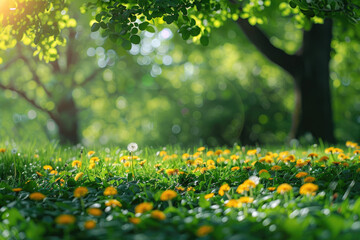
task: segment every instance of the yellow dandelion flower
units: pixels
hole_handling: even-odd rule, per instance
[[[306,183],[310,183],[315,181],[316,179],[313,177],[309,176],[305,178],[304,181]]]
[[[265,169],[261,169],[259,172],[259,175],[263,173],[267,173],[269,172]]]
[[[240,194],[243,194],[245,190],[246,191],[249,191],[250,190],[248,185],[242,184],[240,184],[237,189],[236,192]]]
[[[148,202],[144,202],[139,204],[135,207],[135,213],[143,213],[149,211],[153,209],[153,204]]]
[[[94,163],[90,163],[88,168],[91,170],[95,168],[96,164]]]
[[[242,203],[238,200],[240,199],[232,199],[228,201],[225,205],[226,207],[233,208],[238,208],[242,207]]]
[[[82,178],[82,176],[85,174],[82,172],[78,172],[80,173],[77,173],[74,179],[76,180],[74,181],[77,181]]]
[[[304,177],[308,175],[308,173],[304,172],[300,172],[295,175],[296,178],[300,178]]]
[[[14,192],[18,192],[22,191],[22,188],[13,188],[12,191]]]
[[[136,217],[131,217],[130,219],[129,217],[129,222],[133,224],[139,224],[141,221],[141,219]]]
[[[307,195],[312,194],[318,190],[318,186],[312,183],[306,183],[300,187],[299,193],[302,195]]]
[[[236,171],[240,169],[240,167],[236,166],[234,167],[233,168],[232,166],[231,171]]]
[[[87,153],[88,157],[93,156],[91,155],[95,154],[95,151],[90,151]]]
[[[218,193],[221,197],[222,196],[226,193],[224,192],[228,192],[230,190],[230,186],[226,183],[227,184],[223,184],[220,188]]]
[[[88,189],[85,187],[77,187],[74,191],[74,197],[78,198],[86,196],[88,193]]]
[[[223,152],[223,151],[219,149],[220,150],[216,150],[214,154],[218,156],[222,154]]]
[[[190,155],[188,153],[184,153],[182,156],[183,159],[186,160],[190,158]]]
[[[78,160],[74,160],[72,163],[72,167],[80,168],[82,166],[82,162]]]
[[[272,192],[273,191],[277,190],[276,189],[276,187],[268,187],[267,189]]]
[[[174,187],[179,191],[185,191],[185,188],[181,186],[177,187]]]
[[[92,215],[93,216],[101,216],[103,212],[102,211],[101,209],[97,208],[88,208],[87,210],[88,214]]]
[[[195,191],[196,190],[192,187],[188,187],[187,190],[187,192],[191,191]]]
[[[224,155],[227,155],[231,153],[232,152],[228,149],[225,149],[223,152]]]
[[[49,171],[53,170],[52,166],[48,165],[46,165],[42,167],[44,168],[42,169]]]
[[[56,170],[51,170],[49,174],[52,175],[58,175],[58,171]]]
[[[87,220],[84,224],[84,228],[88,230],[92,229],[96,227],[96,221],[92,220]]]
[[[0,148],[0,152],[3,153],[5,153],[6,149],[4,148]]]
[[[114,208],[114,207],[118,206],[116,207],[122,207],[122,205],[119,201],[115,199],[110,199],[112,200],[107,200],[105,203],[106,206],[110,206]]]
[[[159,210],[155,210],[151,212],[151,217],[153,218],[161,221],[166,219],[166,215],[161,211]]]
[[[281,166],[277,165],[275,165],[271,167],[272,172],[273,171],[277,171],[281,170]]]
[[[214,155],[214,151],[211,151],[211,150],[207,152],[206,155],[207,156],[209,157]]]
[[[171,190],[167,190],[165,191],[161,194],[160,199],[162,201],[166,201],[171,200],[177,196],[177,193],[175,191]]]
[[[46,198],[47,197],[43,194],[39,192],[33,192],[35,193],[31,193],[29,196],[30,199],[36,201],[40,201]]]
[[[312,158],[317,158],[318,156],[319,155],[315,153],[311,153],[307,155],[307,157]]]
[[[206,225],[201,226],[196,232],[196,235],[199,237],[203,237],[208,235],[215,230],[214,229],[212,226]]]
[[[292,190],[292,186],[286,183],[282,183],[284,184],[279,185],[277,189],[277,192],[281,194],[283,194]]]
[[[248,187],[251,188],[255,188],[256,187],[256,183],[252,180],[248,179],[249,180],[245,180],[243,184],[243,185]]]
[[[215,194],[214,193],[210,193],[208,194],[207,194],[203,197],[207,200],[211,198],[214,197]]]
[[[118,193],[116,188],[112,187],[114,186],[110,186],[105,189],[103,194],[105,195],[103,196],[113,196],[117,194]]]
[[[67,225],[75,223],[76,219],[75,216],[67,214],[64,214],[57,216],[55,220],[56,223],[60,225]]]
[[[199,152],[203,152],[205,149],[205,147],[200,147],[196,150]]]
[[[251,203],[255,200],[253,198],[249,197],[240,197],[238,200],[239,202],[247,204],[247,203]]]

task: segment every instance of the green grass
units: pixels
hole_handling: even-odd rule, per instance
[[[140,148],[130,157],[126,148],[112,147],[96,149],[64,148],[53,145],[38,147],[27,145],[16,146],[0,144],[0,148],[6,148],[6,152],[0,152],[0,239],[178,239],[306,239],[357,239],[360,232],[360,200],[357,200],[360,192],[359,175],[359,154],[354,154],[355,148],[342,146],[343,153],[325,153],[324,147],[292,148],[285,152],[285,147],[266,149],[259,149],[255,155],[248,155],[250,148],[235,146],[226,153],[224,148],[206,149],[196,154],[198,148],[184,149],[174,146],[168,146],[164,149]],[[308,175],[315,178],[314,183],[318,188],[313,194],[300,195],[299,191]],[[255,187],[241,193],[236,192],[238,186],[254,176],[260,178]],[[161,194],[168,189],[176,191],[178,196],[168,201],[161,201]],[[144,202],[150,203],[152,210],[141,213],[135,213],[135,207]],[[72,223],[62,225],[58,217],[63,214],[72,215],[76,220]],[[251,197],[250,203],[237,204],[237,207],[228,207],[228,200],[242,201],[244,196]],[[74,197],[75,188],[85,186],[89,191],[84,197],[78,198]],[[151,216],[153,210],[161,210],[167,218],[161,221]],[[113,196],[104,196],[104,189],[110,186],[116,187],[117,193]],[[292,189],[288,192],[278,193],[277,187],[284,183],[291,185]],[[31,199],[30,193],[39,192],[45,195],[45,199],[38,201]],[[117,199],[122,206],[111,207],[105,205],[109,199]],[[101,216],[92,216],[88,208],[100,208]],[[97,224],[93,229],[87,229],[84,224],[92,219]],[[231,188],[221,196],[218,191],[225,183]],[[219,155],[207,155],[208,150],[220,150],[224,151]],[[307,176],[300,178],[295,177],[298,172],[307,172]],[[72,167],[75,160],[81,160],[81,167]],[[57,173],[43,169],[47,165],[51,166]],[[214,193],[213,198],[205,199],[205,194]],[[82,171],[83,176],[75,181],[75,176]],[[307,157],[311,153],[318,153],[317,157]],[[91,149],[96,152],[91,156],[87,154]],[[324,156],[328,156],[329,160],[319,161]],[[92,157],[98,158],[91,167]],[[13,192],[14,188],[21,188],[20,192]],[[281,169],[275,170],[273,165],[278,165]],[[268,190],[274,186],[275,191]],[[209,160],[215,161],[213,166]],[[135,224],[134,219],[140,223]]]

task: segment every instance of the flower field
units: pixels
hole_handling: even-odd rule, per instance
[[[342,146],[333,147],[311,146],[307,148],[256,148],[237,146],[230,148],[208,149],[204,147],[189,149],[171,146],[160,149],[139,147],[134,143],[125,148],[113,147],[98,149],[62,148],[51,145],[41,148],[0,145],[0,239],[187,239],[358,239],[360,234],[360,177],[360,148],[356,143],[348,142]]]

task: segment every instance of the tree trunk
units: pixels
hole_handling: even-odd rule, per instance
[[[314,24],[310,31],[305,31],[303,37],[302,62],[302,70],[299,76],[293,76],[295,79],[295,95],[296,99],[293,121],[293,131],[295,130],[294,136],[299,137],[310,132],[315,139],[321,138],[324,141],[333,143],[335,140],[333,132],[334,127],[333,122],[331,96],[329,82],[329,66],[332,35],[332,21],[327,19],[324,24]]]
[[[60,139],[60,144],[64,145],[67,144],[75,145],[75,144],[79,143],[78,126],[78,112],[73,98],[71,95],[65,97],[58,103],[57,108],[58,115],[57,116],[54,120],[58,126],[59,135]]]
[[[333,123],[331,97],[329,83],[329,66],[332,35],[332,20],[326,19],[322,25],[314,24],[310,31],[305,31],[303,37],[303,45],[300,53],[290,55],[273,45],[268,37],[263,31],[256,26],[250,25],[246,19],[239,18],[237,22],[239,26],[248,38],[263,55],[286,71],[294,78],[295,86],[295,107],[292,119],[292,127],[289,135],[290,139],[299,137],[307,133],[311,133],[314,138],[323,140],[327,142],[335,142],[333,131],[334,128]]]

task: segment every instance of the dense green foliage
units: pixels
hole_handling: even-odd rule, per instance
[[[169,233],[173,238],[186,239],[202,238],[223,239],[243,238],[250,239],[261,239],[265,238],[278,239],[335,239],[340,237],[344,239],[357,239],[360,229],[360,202],[357,198],[360,192],[359,179],[359,148],[356,143],[348,142],[346,148],[325,148],[321,146],[312,146],[307,149],[253,149],[245,147],[235,146],[231,150],[216,148],[183,149],[171,146],[161,149],[129,147],[133,152],[116,147],[97,149],[88,152],[82,148],[60,148],[54,145],[40,148],[28,145],[2,144],[0,150],[0,202],[1,206],[0,239],[15,239],[19,238],[34,239],[114,239],[118,238],[135,239],[168,239]],[[174,191],[165,196],[164,191],[170,189]]]

